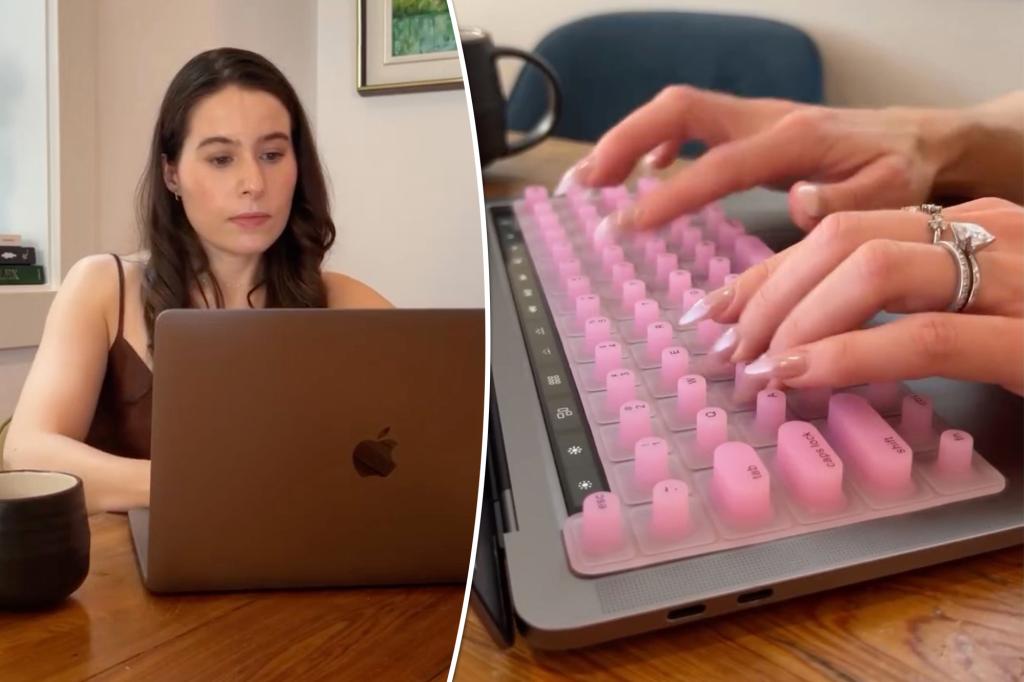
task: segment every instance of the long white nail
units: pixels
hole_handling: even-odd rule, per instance
[[[714,343],[709,350],[714,354],[718,354],[730,351],[737,345],[738,339],[738,334],[734,325],[728,328]]]
[[[656,165],[659,159],[658,149],[656,149],[649,152],[642,157],[640,164],[640,170],[643,175],[652,175],[658,170]]]
[[[704,319],[720,311],[725,311],[735,294],[735,289],[731,286],[725,286],[711,292],[694,303],[692,307],[681,316],[678,322],[678,326],[687,326]]]
[[[576,186],[575,173],[576,175],[576,164],[567,170],[562,176],[556,188],[553,193],[553,196],[561,196],[568,192],[571,187]]]

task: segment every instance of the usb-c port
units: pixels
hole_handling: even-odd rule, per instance
[[[667,617],[668,621],[674,621],[690,617],[701,614],[706,610],[706,606],[700,603],[674,609],[668,612]]]
[[[738,603],[749,603],[763,600],[773,596],[773,588],[765,588],[754,591],[745,593],[738,595],[737,600]]]

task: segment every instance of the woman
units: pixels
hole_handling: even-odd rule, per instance
[[[838,386],[936,375],[996,383],[1024,395],[1024,207],[1024,90],[963,110],[910,109],[844,110],[770,99],[748,100],[678,85],[667,89],[604,135],[592,154],[565,173],[560,190],[571,184],[599,186],[622,182],[639,160],[650,169],[670,165],[683,141],[699,139],[710,145],[708,152],[625,211],[608,216],[598,230],[650,229],[729,193],[762,184],[788,188],[790,213],[795,224],[811,232],[806,239],[742,274],[733,284],[710,293],[680,320],[683,325],[708,317],[732,325],[714,347],[734,361],[750,362],[746,370],[791,387]],[[966,285],[975,294],[965,307],[958,287],[964,276],[950,223],[973,224],[995,239],[973,253],[980,277],[966,271]],[[930,207],[915,211],[890,210],[934,199],[985,197],[943,209],[933,222]],[[881,310],[911,314],[865,331],[857,328]],[[941,228],[938,238],[956,249],[933,242],[933,227]]]
[[[128,258],[96,254],[71,267],[49,311],[43,336],[11,422],[3,453],[6,467],[63,470],[82,477],[90,511],[117,510],[148,506],[150,485],[149,440],[154,324],[161,311],[173,308],[381,308],[391,304],[369,287],[347,276],[319,269],[336,236],[325,182],[308,120],[292,86],[276,67],[256,53],[226,48],[204,52],[191,59],[172,80],[160,109],[139,194],[139,220],[146,252]]]

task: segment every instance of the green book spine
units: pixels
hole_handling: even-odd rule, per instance
[[[4,266],[0,265],[0,285],[37,285],[45,283],[45,277],[43,267],[39,265],[14,265]]]

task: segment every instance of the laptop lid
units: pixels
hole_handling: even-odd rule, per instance
[[[482,310],[243,310],[219,311],[169,310],[157,320],[153,402],[152,479],[146,585],[156,591],[236,589],[464,581],[469,560],[480,466],[484,389],[484,315]]]

